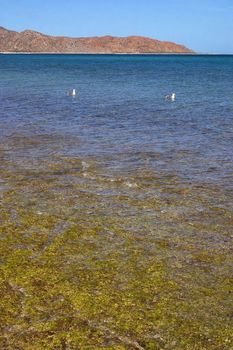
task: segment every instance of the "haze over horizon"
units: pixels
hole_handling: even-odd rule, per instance
[[[73,0],[59,1],[51,0],[46,3],[39,0],[32,1],[24,0],[19,2],[15,0],[10,1],[1,0],[0,25],[8,29],[19,31],[30,29],[50,35],[58,35],[74,37],[103,36],[103,35],[122,36],[137,35],[149,37],[164,41],[170,41],[185,45],[197,52],[204,53],[233,53],[233,41],[229,39],[229,35],[233,30],[233,23],[232,19],[233,9],[232,0],[222,0],[220,5],[217,0],[197,0],[193,2],[182,0],[167,0],[166,2],[149,0],[145,2],[129,0],[108,1],[100,0],[96,1],[90,0],[85,3]]]

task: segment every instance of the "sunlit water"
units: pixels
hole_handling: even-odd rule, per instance
[[[9,242],[4,253],[20,248],[44,253],[57,237],[63,237],[64,263],[61,268],[67,280],[78,286],[74,272],[78,265],[103,283],[98,287],[89,286],[91,277],[82,286],[91,292],[109,295],[115,288],[123,306],[124,290],[132,290],[132,306],[127,315],[136,323],[126,327],[124,318],[118,330],[124,336],[124,329],[146,349],[158,349],[148,345],[151,324],[160,318],[147,312],[147,308],[153,309],[154,292],[153,279],[150,274],[155,258],[162,264],[169,283],[160,286],[161,303],[165,302],[171,314],[167,315],[156,330],[162,333],[159,348],[174,349],[197,349],[231,349],[230,324],[232,320],[231,306],[233,214],[233,56],[186,56],[36,55],[0,55],[0,177],[2,234],[14,225],[7,235]],[[104,321],[114,325],[113,299],[105,304],[107,310]],[[143,283],[148,283],[145,299],[149,305],[137,304],[135,293],[144,294]],[[75,224],[84,233],[77,239],[66,231]],[[112,263],[121,268],[114,277],[116,285],[110,284]],[[107,266],[110,275],[104,276],[105,270],[95,274],[100,261]],[[104,311],[86,309],[84,313],[92,312],[101,323]],[[176,92],[176,102],[165,101],[165,95]],[[179,326],[185,319],[193,320],[186,330]],[[68,96],[67,92],[74,88],[78,89],[76,98]],[[144,310],[143,323],[137,318],[139,309]],[[22,241],[14,243],[14,232],[21,235]],[[171,282],[178,286],[179,290],[171,289]],[[193,338],[189,339],[190,327],[193,327]],[[172,328],[169,322],[173,316],[175,320]],[[137,279],[145,281],[136,286]],[[105,336],[102,345],[106,344]]]

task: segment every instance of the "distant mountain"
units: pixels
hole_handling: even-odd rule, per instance
[[[105,53],[109,54],[116,53],[130,53],[134,54],[141,53],[194,53],[193,51],[182,45],[174,44],[176,43],[162,41],[140,36],[118,37],[109,36],[97,37],[88,37],[76,38],[52,36],[47,35],[31,30],[27,30],[20,32],[13,31],[0,27],[0,52],[11,52],[44,53]]]

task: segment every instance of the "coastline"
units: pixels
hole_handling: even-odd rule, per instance
[[[126,53],[128,52],[120,53],[112,53],[88,52],[0,52],[0,54],[6,54],[19,55],[23,54],[24,55],[49,55],[130,55],[134,56],[139,55],[184,55],[195,56],[200,54],[194,53],[149,53],[139,53],[141,52],[135,53]]]
[[[141,52],[133,53],[126,53],[128,52],[120,53],[115,53],[87,52],[57,52],[6,52],[2,51],[4,52],[0,52],[0,55],[102,55],[127,56],[125,55],[134,56],[167,56],[165,55],[174,56],[233,56],[233,53],[200,53],[196,52],[190,53],[155,53],[139,53]]]

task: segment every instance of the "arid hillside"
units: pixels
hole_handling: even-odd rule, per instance
[[[13,31],[0,27],[0,52],[13,52],[58,53],[130,53],[134,54],[141,53],[193,53],[193,51],[182,45],[179,45],[175,43],[162,41],[140,36],[118,37],[107,36],[101,37],[87,37],[79,38],[59,37],[46,35],[32,30],[27,30],[20,32]]]

